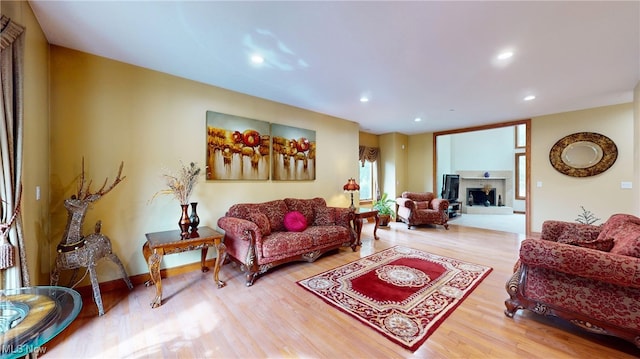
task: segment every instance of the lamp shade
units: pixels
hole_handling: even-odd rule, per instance
[[[354,192],[359,191],[360,187],[353,178],[350,178],[347,183],[343,186],[343,190],[346,192]]]

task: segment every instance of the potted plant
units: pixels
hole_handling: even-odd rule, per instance
[[[389,199],[387,193],[383,193],[380,199],[373,201],[372,209],[377,210],[379,219],[379,226],[387,226],[391,218],[395,218],[395,202],[393,199]]]

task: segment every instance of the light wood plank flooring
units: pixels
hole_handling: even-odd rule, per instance
[[[346,249],[325,256],[312,263],[295,263],[281,267],[259,278],[252,287],[245,287],[244,275],[231,265],[222,266],[221,277],[228,285],[219,290],[213,282],[211,273],[193,271],[163,279],[164,297],[162,306],[156,309],[149,307],[155,289],[138,284],[132,291],[120,290],[102,293],[106,314],[98,318],[95,304],[87,296],[81,314],[70,326],[45,346],[44,359],[63,358],[546,358],[640,358],[640,351],[629,343],[618,339],[582,333],[557,320],[541,318],[530,312],[519,312],[512,320],[503,314],[506,293],[504,286],[511,273],[523,235],[452,225],[447,232],[441,227],[425,227],[409,230],[402,223],[392,223],[390,228],[377,230],[381,240],[372,240],[372,224],[365,224],[363,231],[363,246],[356,252]],[[417,351],[412,353],[393,343],[351,317],[335,309],[297,285],[297,281],[395,245],[403,245],[442,255],[493,267],[493,271],[428,339]]]

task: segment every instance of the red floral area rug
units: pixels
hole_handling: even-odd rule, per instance
[[[315,294],[331,305],[349,314],[393,341],[414,352],[492,270],[492,268],[437,255],[402,246],[395,246],[382,251],[298,282],[304,288]]]

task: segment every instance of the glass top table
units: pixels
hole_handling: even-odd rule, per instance
[[[82,300],[79,293],[70,288],[54,286],[35,286],[4,290],[0,290],[0,332],[2,336],[2,343],[0,349],[0,359],[21,357],[32,352],[37,352],[41,346],[57,335],[71,323],[78,315],[82,307]]]

